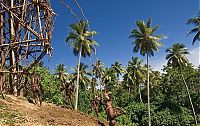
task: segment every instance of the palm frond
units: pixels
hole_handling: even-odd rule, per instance
[[[71,43],[69,47],[71,48],[75,46],[78,42],[76,39],[72,42]]]
[[[134,29],[131,31],[131,35],[129,35],[129,38],[138,38],[142,36],[141,34],[137,29]]]
[[[137,25],[142,34],[144,34],[146,30],[144,29],[146,29],[144,21],[136,21],[136,25]]]
[[[151,32],[153,33],[160,27],[157,25],[155,26],[154,26],[150,29],[152,29]]]
[[[148,19],[146,24],[147,28],[151,28],[150,27],[152,20],[150,19]]]
[[[193,24],[197,26],[200,25],[200,18],[196,16],[192,18],[189,18],[186,23],[187,24]]]
[[[195,36],[192,42],[193,46],[194,44],[197,40],[200,40],[200,30]]]
[[[198,26],[194,28],[190,30],[190,32],[186,35],[188,36],[190,34],[200,31],[200,27]]]

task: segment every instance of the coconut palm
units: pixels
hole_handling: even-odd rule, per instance
[[[118,84],[118,79],[116,77],[114,70],[111,68],[106,68],[104,71],[104,75],[102,77],[102,83],[105,85],[105,89],[111,91],[112,91],[113,87],[118,85],[115,84]]]
[[[161,79],[161,75],[159,71],[153,71],[152,69],[150,76],[150,83],[151,87],[150,88],[152,93],[156,93],[157,88],[158,89]]]
[[[99,80],[100,84],[99,84],[101,92],[102,94],[102,84],[103,86],[102,82],[102,78],[104,74],[104,67],[103,69],[104,65],[100,60],[97,60],[95,64],[93,64],[93,70],[92,71],[95,77]]]
[[[94,96],[97,92],[96,89],[97,83],[97,79],[94,77],[92,77],[90,84],[92,85],[90,85],[92,92],[92,93]]]
[[[125,73],[122,78],[123,78],[122,86],[125,88],[128,88],[129,95],[130,95],[133,84],[133,80],[131,75],[131,71],[130,73],[129,69],[126,68]]]
[[[145,78],[145,75],[146,69],[142,64],[143,61],[137,57],[132,57],[132,59],[128,62],[128,66],[126,67],[125,74],[123,76],[123,84],[126,84],[122,86],[124,86],[128,87],[129,93],[129,95],[132,91],[132,89],[137,88],[140,98],[140,102],[142,102],[141,91],[141,86],[145,81],[144,82]]]
[[[189,62],[186,56],[186,54],[189,54],[188,50],[185,46],[184,44],[176,43],[177,44],[173,44],[172,47],[166,49],[166,51],[168,54],[166,57],[167,61],[168,60],[167,64],[172,66],[174,68],[182,68],[187,65],[188,65],[188,61]]]
[[[194,29],[193,27],[188,34],[188,35],[194,33],[195,33],[195,35],[193,39],[192,44],[193,44],[198,40],[200,40],[200,17],[198,16],[194,16],[196,17],[190,18],[188,19],[186,23],[187,24],[193,24],[194,25]]]
[[[56,64],[55,74],[57,79],[63,83],[65,83],[65,82],[67,78],[67,72],[64,64],[58,64],[57,66]]]
[[[130,34],[129,38],[134,38],[133,45],[134,45],[133,52],[140,52],[141,55],[144,56],[146,55],[147,61],[147,85],[148,103],[148,110],[149,126],[151,126],[151,122],[150,107],[150,101],[149,84],[149,57],[154,56],[154,51],[158,51],[159,47],[162,45],[160,41],[160,39],[164,37],[163,35],[154,35],[156,30],[160,27],[158,25],[151,27],[151,19],[148,19],[146,23],[142,20],[136,21],[136,26],[139,28],[131,30],[131,36]]]
[[[78,61],[77,75],[76,94],[75,106],[75,110],[77,110],[78,100],[79,80],[79,72],[81,57],[91,56],[92,52],[93,50],[94,52],[94,46],[96,46],[99,44],[90,38],[96,34],[98,33],[94,31],[91,31],[91,32],[87,30],[88,26],[88,23],[82,20],[80,22],[70,25],[69,28],[73,31],[71,31],[66,39],[66,42],[71,42],[70,47],[71,49],[73,46],[73,52],[75,56],[79,56]]]
[[[153,89],[155,85],[155,87],[158,86],[161,79],[161,73],[158,71],[152,71],[151,73],[152,79],[151,77],[150,83],[153,83],[151,85]]]
[[[93,64],[93,72],[96,78],[100,78],[104,73],[104,67],[103,69],[104,65],[100,60],[97,60],[95,64]]]
[[[81,88],[81,89],[86,90],[87,89],[89,85],[88,85],[90,82],[90,78],[88,78],[92,75],[91,74],[88,69],[88,65],[86,65],[82,63],[80,63],[79,72],[79,76],[80,80],[79,78],[79,84]],[[76,77],[77,79],[78,73],[78,69],[76,68],[74,68],[74,73],[72,73],[75,81]]]
[[[182,71],[183,67],[188,65],[189,62],[186,56],[186,54],[189,54],[188,50],[185,46],[184,44],[176,43],[177,44],[173,44],[171,48],[166,49],[166,51],[168,54],[166,57],[166,58],[168,61],[167,63],[168,65],[173,67],[174,68],[178,68],[180,71],[182,78],[183,81],[185,85],[187,92],[189,98],[193,113],[194,117],[195,123],[197,126],[197,121],[195,112],[192,101],[189,90],[188,86],[182,73]]]
[[[123,64],[121,64],[117,61],[115,62],[113,62],[115,63],[111,65],[111,67],[114,71],[116,74],[117,78],[119,78],[119,74],[120,76],[123,72],[123,70],[121,66]]]
[[[134,82],[138,88],[138,92],[140,96],[140,102],[142,102],[141,91],[141,84],[144,83],[145,75],[146,70],[144,66],[142,66],[142,62],[144,62],[137,57],[132,57],[132,59],[130,62],[129,60],[128,67],[127,66],[128,70],[130,73]]]

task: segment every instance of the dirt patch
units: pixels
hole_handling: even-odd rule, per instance
[[[106,121],[102,121],[95,118],[79,112],[72,110],[64,108],[62,108],[53,104],[43,102],[43,105],[40,107],[36,105],[30,103],[26,100],[23,98],[19,98],[12,96],[6,95],[6,100],[2,99],[0,99],[0,125],[5,125],[26,126],[75,126],[108,126],[108,124]]]

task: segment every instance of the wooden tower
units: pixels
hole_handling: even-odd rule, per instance
[[[51,55],[51,40],[53,29],[53,18],[55,14],[51,8],[49,0],[0,0],[0,59],[0,80],[1,94],[4,91],[5,85],[9,85],[9,91],[12,95],[16,89],[19,95],[20,90],[24,88],[23,82],[22,84],[23,77],[27,77],[28,70],[41,60],[46,54]]]

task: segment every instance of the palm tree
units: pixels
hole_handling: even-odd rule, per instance
[[[97,93],[96,89],[97,83],[97,79],[94,77],[92,77],[90,84],[92,85],[90,85],[92,92],[93,96]]]
[[[128,88],[129,95],[130,95],[133,82],[133,80],[131,74],[131,73],[128,68],[126,68],[125,73],[122,78],[123,78],[122,86],[125,88]]]
[[[194,29],[193,27],[188,34],[188,35],[194,33],[196,33],[193,39],[192,44],[193,44],[198,40],[200,40],[200,17],[198,16],[194,16],[196,17],[190,18],[188,19],[186,23],[187,24],[193,24],[194,25]]]
[[[185,46],[184,44],[176,43],[177,44],[173,44],[171,48],[166,49],[166,51],[168,54],[166,57],[167,61],[168,60],[167,64],[172,66],[174,68],[178,68],[180,71],[182,78],[183,81],[185,85],[187,92],[189,98],[193,113],[194,117],[195,124],[197,125],[197,121],[195,112],[191,98],[188,86],[183,75],[182,71],[183,67],[187,66],[189,61],[188,60],[186,56],[186,54],[189,54],[188,50]]]
[[[160,41],[160,39],[164,37],[163,35],[154,35],[155,31],[160,27],[158,25],[151,27],[151,19],[148,19],[146,23],[142,20],[136,21],[136,26],[139,28],[131,30],[131,36],[130,34],[129,38],[134,38],[133,46],[134,44],[133,52],[137,52],[140,51],[140,53],[143,57],[144,56],[146,55],[147,61],[147,85],[148,103],[148,110],[149,126],[151,126],[151,122],[150,107],[150,101],[149,84],[149,57],[154,56],[154,51],[158,51],[159,47],[162,45]]]
[[[98,33],[94,31],[91,31],[91,32],[87,30],[88,26],[88,22],[84,22],[82,19],[80,22],[70,25],[69,28],[73,31],[71,31],[66,39],[66,42],[71,42],[70,47],[71,49],[73,46],[73,52],[75,56],[79,56],[78,61],[77,75],[76,94],[75,106],[75,110],[77,110],[78,100],[79,81],[79,72],[81,57],[91,56],[92,52],[93,50],[94,52],[94,46],[96,46],[99,44],[90,38],[94,35]]]
[[[134,82],[137,86],[138,88],[138,92],[140,96],[140,102],[142,102],[141,91],[141,84],[144,83],[145,74],[146,70],[144,66],[142,66],[142,62],[144,62],[137,57],[132,57],[132,59],[133,60],[129,61],[127,69],[128,69],[128,73],[129,71],[131,75]]]
[[[56,66],[55,72],[56,78],[60,81],[62,82],[60,83],[65,83],[65,82],[67,78],[67,72],[64,64],[59,64]]]
[[[152,93],[155,93],[159,86],[161,79],[161,75],[159,71],[153,71],[152,69],[150,76],[150,83],[151,87],[150,88]]]
[[[152,80],[151,78],[152,88],[155,86],[158,86],[161,79],[161,73],[158,71],[153,71],[151,72]]]
[[[117,61],[115,62],[113,62],[115,63],[111,65],[111,67],[114,71],[116,74],[117,78],[119,78],[119,74],[120,76],[123,72],[123,70],[121,66],[123,64],[121,64]]]
[[[79,84],[81,88],[81,89],[86,90],[87,89],[89,85],[88,85],[90,82],[90,78],[88,78],[92,75],[89,71],[88,69],[87,71],[88,65],[83,64],[85,63],[80,63],[79,74],[79,79],[80,77],[79,82]],[[74,68],[74,73],[72,73],[75,81],[76,77],[77,79],[78,73],[78,69],[76,68]]]
[[[102,77],[102,83],[105,85],[105,89],[111,91],[112,91],[113,87],[116,86],[117,86],[116,83],[118,84],[118,79],[116,77],[114,70],[111,68],[106,68],[104,71],[104,73]]]
[[[97,60],[95,64],[93,64],[93,70],[92,71],[95,77],[99,80],[99,84],[101,92],[102,94],[102,84],[103,86],[102,82],[102,78],[104,74],[104,67],[103,69],[104,65],[100,60]]]

